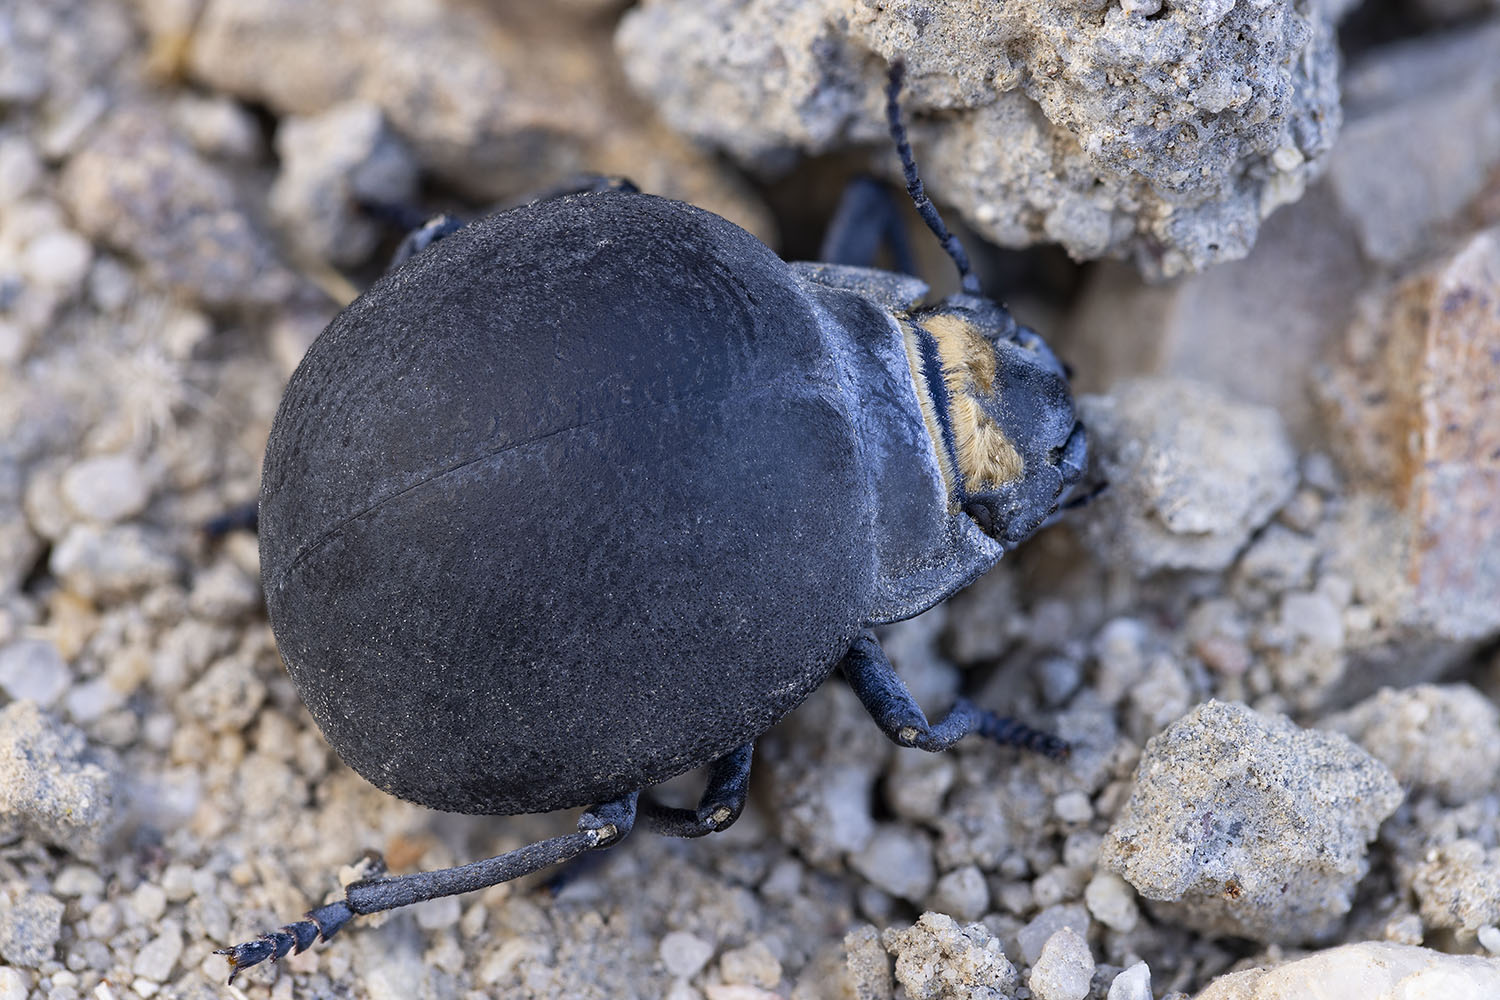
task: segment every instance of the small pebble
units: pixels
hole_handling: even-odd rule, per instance
[[[1140,961],[1117,974],[1111,983],[1106,1000],[1153,1000],[1150,982],[1150,971],[1146,962]]]
[[[28,978],[21,970],[7,966],[0,966],[0,1000],[27,1000],[28,992]]]
[[[1109,872],[1099,872],[1089,883],[1084,892],[1085,902],[1091,914],[1110,929],[1121,932],[1128,932],[1134,929],[1139,919],[1139,911],[1134,892],[1129,885],[1117,875]]]
[[[1081,936],[1086,936],[1090,924],[1088,912],[1083,906],[1076,904],[1054,906],[1045,909],[1016,933],[1024,961],[1033,965],[1038,961],[1045,945],[1054,934],[1065,928],[1073,930]]]
[[[1093,810],[1091,802],[1087,794],[1081,791],[1070,791],[1058,796],[1053,803],[1054,814],[1063,822],[1077,824],[1088,823],[1093,817]]]
[[[36,639],[24,639],[0,648],[0,688],[11,701],[32,701],[43,707],[51,706],[71,684],[71,673],[67,663],[51,641]]]
[[[79,288],[88,272],[93,253],[92,245],[78,233],[63,229],[42,234],[28,244],[22,262],[25,274],[38,284],[70,293]]]
[[[671,975],[684,979],[690,979],[700,971],[713,956],[715,949],[713,944],[687,932],[675,931],[663,936],[659,946],[659,954],[666,969]]]
[[[87,458],[75,463],[64,472],[61,482],[62,497],[72,509],[86,519],[107,524],[127,520],[144,511],[150,497],[150,490],[140,466],[133,457],[122,453]]]
[[[25,968],[37,968],[53,960],[60,936],[64,904],[50,895],[29,891],[21,884],[14,884],[0,891],[0,958],[9,964]]]
[[[1494,955],[1500,956],[1500,928],[1493,926],[1486,926],[1478,930],[1476,935],[1479,942],[1487,951]]]
[[[150,925],[161,919],[165,912],[167,897],[162,888],[153,882],[144,882],[129,896],[129,907],[140,923]]]
[[[778,985],[782,976],[782,964],[763,941],[756,940],[742,948],[727,951],[719,959],[719,970],[725,982],[731,984],[742,984],[771,990]]]
[[[170,927],[146,944],[137,954],[131,966],[133,974],[158,983],[168,981],[183,951],[182,933],[175,927]]]
[[[1038,1000],[1083,1000],[1087,997],[1095,968],[1095,964],[1084,939],[1070,928],[1062,928],[1048,939],[1030,973],[1028,984]]]
[[[944,874],[937,882],[928,904],[929,909],[948,914],[957,920],[965,923],[977,920],[988,910],[990,897],[988,887],[982,872],[975,865],[966,865]]]
[[[851,867],[878,888],[891,895],[916,903],[924,899],[932,890],[936,877],[930,839],[920,832],[904,826],[883,823],[863,849],[851,855],[849,861]]]

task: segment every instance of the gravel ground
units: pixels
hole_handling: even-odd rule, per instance
[[[1500,394],[1500,19],[1488,1],[1101,3],[1103,28],[1069,47],[1043,5],[1013,23],[924,21],[918,4],[757,3],[707,42],[692,5],[576,0],[549,5],[451,0],[7,0],[0,21],[0,1000],[251,997],[669,997],[673,1000],[1258,997],[1500,997]],[[892,45],[918,53],[914,132],[935,150],[931,184],[980,230],[1013,244],[1065,244],[1003,255],[971,240],[986,280],[1073,363],[1106,492],[947,604],[884,632],[884,647],[930,714],[959,694],[1058,731],[1075,745],[1065,765],[970,740],[944,756],[892,747],[843,685],[830,682],[758,744],[750,807],[730,831],[689,843],[638,833],[552,892],[534,879],[356,922],[331,942],[225,983],[223,948],[281,924],[357,877],[371,848],[396,872],[459,864],[572,830],[574,814],[489,819],[439,814],[388,798],[346,769],[322,740],[282,668],[260,599],[255,537],[206,538],[202,523],[256,495],[264,441],[285,380],[313,336],[377,271],[395,236],[353,207],[356,198],[475,212],[592,168],[713,209],[791,253],[809,254],[847,174],[890,160],[855,106]],[[1243,50],[1257,100],[1221,117],[1207,94],[1234,73],[1145,73],[1206,37],[1227,61],[1260,26],[1266,43]],[[1212,119],[1198,146],[1133,148],[1122,124],[1155,99],[1173,130]],[[1095,75],[1105,57],[1125,60],[1115,120]],[[664,796],[695,799],[702,774],[673,780]],[[1029,120],[1026,142],[1007,148],[1002,123]],[[1001,160],[1003,182],[982,184],[984,156]]]

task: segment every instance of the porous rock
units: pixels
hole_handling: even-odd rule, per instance
[[[1472,1000],[1500,995],[1500,960],[1443,953],[1420,947],[1388,942],[1367,941],[1324,950],[1270,969],[1253,969],[1220,976],[1196,996],[1195,1000],[1274,1000],[1316,996],[1324,1000],[1410,1000],[1425,996]]]
[[[1332,29],[1321,5],[1297,0],[1187,3],[1157,6],[956,3],[758,0],[658,0],[637,6],[623,19],[615,41],[627,72],[675,128],[760,167],[776,167],[793,151],[816,153],[884,136],[881,92],[886,63],[899,56],[909,61],[908,112],[941,112],[930,131],[929,184],[984,235],[1007,246],[1058,241],[1076,257],[1129,256],[1149,276],[1173,275],[1245,255],[1265,214],[1299,196],[1330,148],[1340,122]]]
[[[911,1000],[1007,1000],[1016,982],[1016,971],[1004,954],[999,941],[980,924],[960,925],[950,916],[929,912],[923,914],[913,926],[905,930],[889,929],[882,934],[883,945],[895,958],[895,977]]]
[[[116,109],[66,165],[59,192],[81,228],[98,241],[140,260],[154,283],[210,306],[265,305],[283,300],[296,285],[267,238],[253,226],[228,173],[201,156],[167,124],[167,117],[154,105],[132,104]]]
[[[1135,773],[1132,794],[1105,838],[1100,862],[1129,881],[1161,916],[1207,932],[1239,935],[1266,941],[1303,941],[1328,935],[1349,909],[1352,891],[1369,866],[1364,852],[1379,824],[1402,800],[1401,790],[1386,768],[1339,734],[1302,730],[1285,718],[1266,716],[1239,705],[1210,700],[1149,741]]]
[[[60,935],[64,904],[50,895],[30,891],[22,884],[10,884],[0,888],[0,956],[6,963],[25,968],[36,968],[52,960]]]
[[[1238,402],[1204,385],[1186,380],[1145,378],[1125,380],[1106,396],[1085,396],[1079,400],[1080,419],[1089,427],[1095,468],[1110,488],[1077,517],[1085,542],[1107,562],[1125,564],[1142,576],[1158,569],[1222,570],[1292,493],[1297,483],[1296,455],[1275,411]]]
[[[1420,685],[1404,689],[1385,689],[1348,710],[1323,719],[1319,726],[1346,734],[1389,768],[1398,780],[1417,789],[1430,789],[1454,805],[1469,801],[1493,791],[1500,780],[1500,709],[1476,689],[1464,684]]]
[[[1475,932],[1482,928],[1500,925],[1500,848],[1486,849],[1476,840],[1462,839],[1434,849],[1417,865],[1412,878],[1412,885],[1423,921],[1428,926]]]
[[[116,814],[114,775],[89,748],[82,732],[43,713],[33,702],[17,701],[0,710],[0,830],[10,829],[87,858],[98,858],[114,827]]]

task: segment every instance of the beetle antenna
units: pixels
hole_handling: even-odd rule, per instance
[[[948,230],[936,207],[927,196],[901,117],[899,98],[905,74],[905,60],[898,57],[890,65],[888,78],[886,112],[891,136],[895,143],[901,160],[907,191],[922,219],[937,238],[958,269],[961,281],[961,288],[966,294],[980,295],[979,281],[972,271],[967,253],[957,237]]]

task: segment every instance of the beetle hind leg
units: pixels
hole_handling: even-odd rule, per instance
[[[725,829],[737,820],[744,808],[748,794],[753,744],[747,744],[711,763],[707,785],[696,809],[677,808],[665,806],[648,798],[641,802],[641,814],[653,831],[668,836],[690,838],[702,836]]]
[[[230,968],[230,984],[245,969],[267,960],[275,961],[289,953],[300,953],[316,941],[332,938],[352,917],[393,909],[434,898],[473,891],[512,880],[575,857],[588,851],[610,847],[629,835],[636,819],[638,792],[590,809],[579,819],[576,833],[531,844],[495,857],[452,868],[393,877],[376,877],[349,884],[345,898],[309,912],[304,920],[288,924],[251,941],[215,952],[227,956]]]
[[[1020,747],[1059,760],[1067,759],[1069,743],[1056,736],[981,708],[962,697],[938,723],[931,724],[895,670],[872,632],[865,630],[856,639],[840,665],[840,670],[866,709],[888,738],[899,745],[937,752],[947,750],[964,736],[974,732],[1000,744]]]

